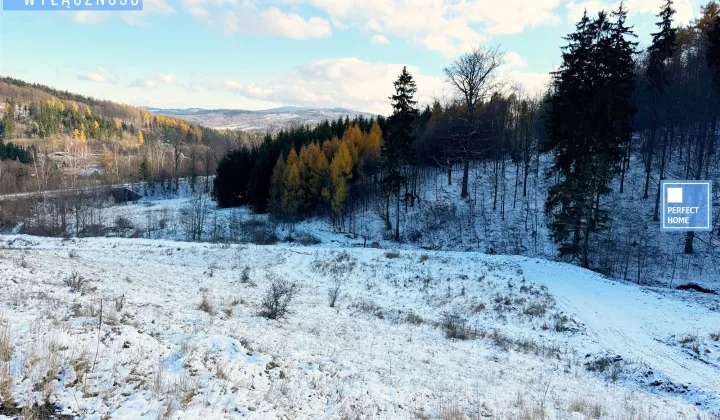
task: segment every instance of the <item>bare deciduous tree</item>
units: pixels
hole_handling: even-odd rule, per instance
[[[444,69],[447,80],[453,88],[457,96],[457,101],[462,104],[464,112],[460,113],[457,118],[464,128],[462,136],[451,139],[448,143],[447,155],[453,160],[463,162],[463,176],[461,197],[466,198],[468,194],[469,165],[477,151],[476,141],[480,135],[480,128],[478,114],[480,107],[493,92],[501,88],[502,82],[497,76],[498,70],[504,61],[504,54],[498,46],[489,48],[478,47],[456,59],[452,64]]]

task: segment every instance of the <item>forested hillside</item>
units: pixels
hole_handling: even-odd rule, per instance
[[[411,220],[458,218],[469,244],[481,242],[488,229],[478,221],[494,226],[523,213],[528,239],[548,235],[555,244],[558,257],[607,274],[646,279],[645,265],[660,256],[664,273],[650,273],[651,280],[673,276],[679,264],[692,272],[717,257],[713,245],[719,227],[716,215],[713,232],[657,234],[661,179],[714,179],[720,174],[720,162],[717,121],[720,114],[720,21],[718,4],[710,1],[690,26],[676,26],[672,1],[665,2],[660,9],[651,45],[640,49],[625,6],[593,16],[585,14],[565,40],[561,63],[545,96],[537,98],[505,84],[500,71],[505,58],[500,48],[478,48],[459,57],[443,70],[455,95],[443,104],[439,101],[419,107],[415,100],[416,82],[406,69],[399,75],[391,101],[394,111],[386,121],[353,123],[343,131],[307,132],[291,130],[265,142],[262,148],[273,152],[233,151],[224,158],[214,187],[219,204],[229,206],[250,203],[257,212],[269,211],[274,219],[291,225],[306,218],[329,217],[336,231],[372,238],[376,222],[381,222],[387,239],[418,243],[431,232],[419,230]],[[458,185],[458,197],[436,197],[431,204],[420,200],[439,188],[433,175],[444,170],[448,186]],[[529,252],[524,244],[514,252]],[[642,186],[634,181],[643,172]],[[689,261],[682,255],[697,255]]]
[[[6,77],[0,79],[0,101],[2,105],[2,117],[0,121],[0,159],[4,160],[0,178],[0,193],[11,193],[72,187],[79,185],[102,183],[135,182],[139,180],[162,180],[184,176],[206,175],[214,172],[218,157],[228,149],[252,141],[252,136],[235,132],[219,132],[174,117],[153,114],[141,108],[82,96],[40,85]]]

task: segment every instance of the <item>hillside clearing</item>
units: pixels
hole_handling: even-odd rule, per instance
[[[51,239],[5,235],[0,242],[0,299],[3,303],[0,326],[8,325],[10,356],[0,361],[0,384],[22,407],[46,400],[57,405],[60,413],[87,418],[306,418],[480,418],[709,418],[720,410],[720,378],[717,349],[711,336],[720,324],[717,297],[703,296],[704,302],[687,301],[690,292],[668,292],[615,283],[575,267],[520,257],[489,256],[473,253],[361,250],[272,246],[228,246],[125,239]],[[261,302],[272,279],[287,279],[301,287],[287,317],[274,322],[259,316]],[[692,332],[708,345],[702,359],[670,338]],[[336,307],[329,306],[329,291],[339,288]]]

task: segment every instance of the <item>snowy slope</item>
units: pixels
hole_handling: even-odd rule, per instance
[[[717,297],[693,303],[688,293],[669,293],[611,282],[573,266],[519,257],[493,256],[472,253],[313,248],[303,247],[199,244],[130,239],[48,239],[25,236],[0,236],[0,334],[8,324],[13,348],[8,362],[0,361],[0,380],[11,376],[13,397],[22,405],[42,399],[44,394],[66,414],[88,418],[343,418],[457,418],[470,417],[579,419],[586,418],[708,418],[720,411],[718,381],[718,349],[707,336],[720,330]],[[302,285],[288,318],[274,322],[258,316],[260,302],[272,278],[285,278]],[[701,364],[669,338],[688,331],[702,336],[708,350]],[[465,321],[470,340],[448,339],[442,326],[449,314]],[[623,358],[608,371],[588,371],[588,364],[606,354]],[[339,283],[341,290],[338,306],[329,308],[327,292]],[[647,384],[648,379],[689,386],[690,392]],[[73,290],[66,280],[84,278]],[[241,277],[245,267],[249,268],[247,281]]]
[[[615,281],[602,279],[596,274],[561,264],[535,260],[527,260],[521,264],[529,279],[535,283],[546,286],[559,302],[561,307],[574,314],[587,329],[587,348],[597,347],[596,352],[606,352],[646,366],[644,373],[653,372],[644,376],[644,383],[655,383],[657,388],[684,393],[691,400],[713,407],[716,411],[720,411],[720,357],[717,346],[711,356],[705,359],[687,349],[671,345],[671,337],[683,337],[687,335],[697,335],[699,340],[710,341],[709,335],[720,330],[720,299],[690,293],[638,287]]]

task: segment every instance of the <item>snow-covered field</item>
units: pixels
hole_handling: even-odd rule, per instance
[[[0,408],[0,414],[15,416],[21,408],[47,400],[66,416],[88,418],[253,418],[336,418],[663,419],[718,418],[720,407],[720,297],[645,287],[612,281],[570,265],[519,256],[493,256],[477,253],[290,246],[227,245],[119,238],[53,239],[11,235],[0,237],[0,399],[17,401],[19,409]],[[271,321],[259,315],[266,290],[277,278],[295,282],[301,287],[285,318]],[[339,290],[337,304],[331,309],[328,291]]]

